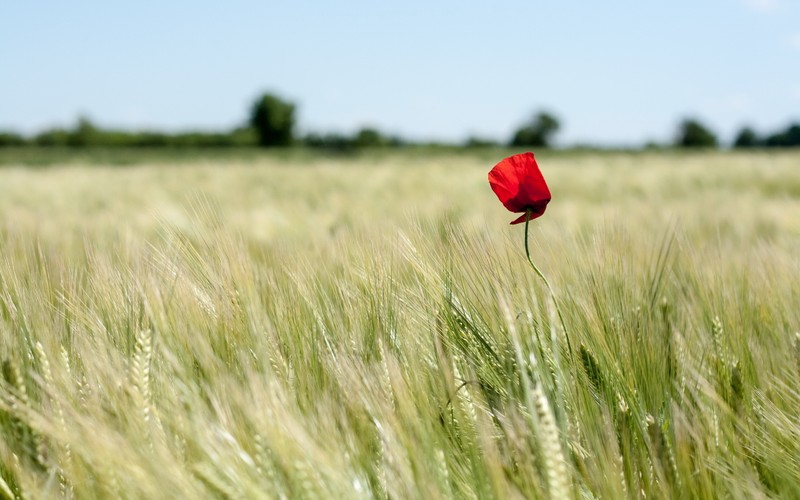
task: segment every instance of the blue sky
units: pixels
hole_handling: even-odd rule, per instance
[[[228,1],[49,2],[35,1],[4,2],[0,8],[0,128],[32,133],[54,125],[70,126],[81,113],[102,126],[174,130],[229,128],[244,122],[252,99],[262,91],[274,91],[297,103],[300,131],[352,131],[366,124],[413,139],[462,140],[471,134],[502,140],[537,109],[550,109],[563,120],[561,144],[584,142],[619,145],[670,139],[680,116],[698,116],[727,140],[746,122],[767,133],[800,119],[800,0],[674,0],[669,2],[617,1],[421,1],[385,2],[368,0],[283,2]]]

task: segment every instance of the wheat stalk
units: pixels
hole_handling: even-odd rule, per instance
[[[564,499],[572,499],[571,481],[561,444],[558,426],[548,400],[540,384],[536,383],[533,389],[533,399],[539,423],[539,438],[547,473],[548,485],[551,498]]]

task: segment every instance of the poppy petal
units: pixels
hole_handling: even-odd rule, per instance
[[[490,171],[488,177],[491,188],[495,193],[503,205],[510,211],[517,211],[515,208],[516,205],[512,202],[517,196],[519,192],[519,181],[516,175],[516,170],[505,165],[501,162]]]
[[[535,207],[530,207],[531,212],[530,213],[530,221],[540,217],[544,214],[548,202],[545,202],[539,206]],[[523,213],[520,217],[511,222],[510,224],[517,224],[525,222],[526,214]]]
[[[523,214],[523,215],[516,219],[509,223],[512,225],[523,223],[525,222],[526,214]],[[534,216],[533,218],[532,216],[530,220],[533,220]]]
[[[489,184],[501,202],[509,211],[518,213],[532,210],[531,219],[541,216],[551,198],[550,192],[533,154],[529,152],[508,157],[497,164],[489,173]],[[513,222],[519,224],[519,219]]]

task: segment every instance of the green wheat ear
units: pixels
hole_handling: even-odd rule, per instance
[[[605,384],[600,366],[594,356],[582,342],[579,349],[581,362],[592,386],[598,395],[603,394]]]
[[[57,389],[50,362],[43,345],[39,342],[36,342],[34,349],[39,360],[40,368],[44,385],[43,390],[43,397],[48,397],[58,419],[58,422],[64,435],[67,436],[69,432],[63,408],[60,400],[57,394]],[[63,494],[71,490],[71,486],[66,479],[65,472],[65,468],[71,463],[71,449],[69,444],[63,444],[63,460],[59,460],[58,478]],[[67,372],[69,368],[67,364]]]
[[[45,444],[42,436],[25,421],[23,416],[31,408],[31,402],[21,370],[13,359],[6,359],[3,363],[3,378],[9,384],[11,391],[3,395],[7,400],[3,402],[11,410],[5,414],[11,431],[9,435],[13,436],[13,441],[16,445],[16,449],[20,456],[26,458],[31,462],[42,468],[46,467],[45,459],[46,453]]]
[[[730,380],[731,388],[731,406],[735,413],[739,412],[744,395],[744,380],[743,380],[739,361],[736,361],[731,368]]]
[[[538,429],[540,442],[547,473],[547,480],[550,494],[550,498],[568,499],[573,497],[569,472],[561,444],[561,440],[558,427],[548,399],[543,391],[540,383],[536,383],[533,389],[533,400],[539,423]]]
[[[152,416],[151,370],[152,362],[152,341],[153,339],[152,330],[147,329],[141,331],[136,335],[134,349],[131,361],[130,370],[130,378],[135,389],[140,399],[141,409],[143,419],[146,424],[150,423]]]

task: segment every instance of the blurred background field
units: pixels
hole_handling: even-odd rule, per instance
[[[195,222],[194,206],[207,205],[218,211],[226,229],[263,245],[283,241],[326,241],[332,237],[346,237],[366,231],[376,235],[393,234],[420,219],[447,219],[493,229],[508,217],[488,188],[485,174],[494,163],[511,151],[496,149],[479,152],[447,149],[439,151],[380,151],[338,156],[301,151],[202,156],[156,153],[150,158],[110,151],[111,160],[81,156],[51,157],[46,168],[26,168],[22,159],[6,158],[7,164],[0,169],[0,211],[7,231],[30,231],[49,240],[81,235],[89,239],[127,236],[144,242],[171,224],[182,228]],[[545,151],[539,154],[555,199],[541,230],[560,230],[564,236],[619,223],[647,233],[667,232],[671,226],[704,241],[726,236],[750,243],[763,239],[795,237],[800,229],[797,201],[800,194],[800,176],[796,171],[800,156],[791,150],[782,153],[582,152]]]
[[[4,364],[0,395],[0,488],[5,494],[28,497],[229,498],[242,497],[337,498],[602,497],[793,497],[798,491],[800,332],[800,178],[797,152],[541,152],[537,156],[554,198],[545,215],[532,225],[532,256],[554,285],[565,323],[561,328],[545,289],[524,261],[523,233],[489,190],[486,173],[508,150],[385,152],[332,156],[300,151],[180,160],[156,155],[138,163],[71,158],[35,168],[10,160],[0,170],[0,347]]]

